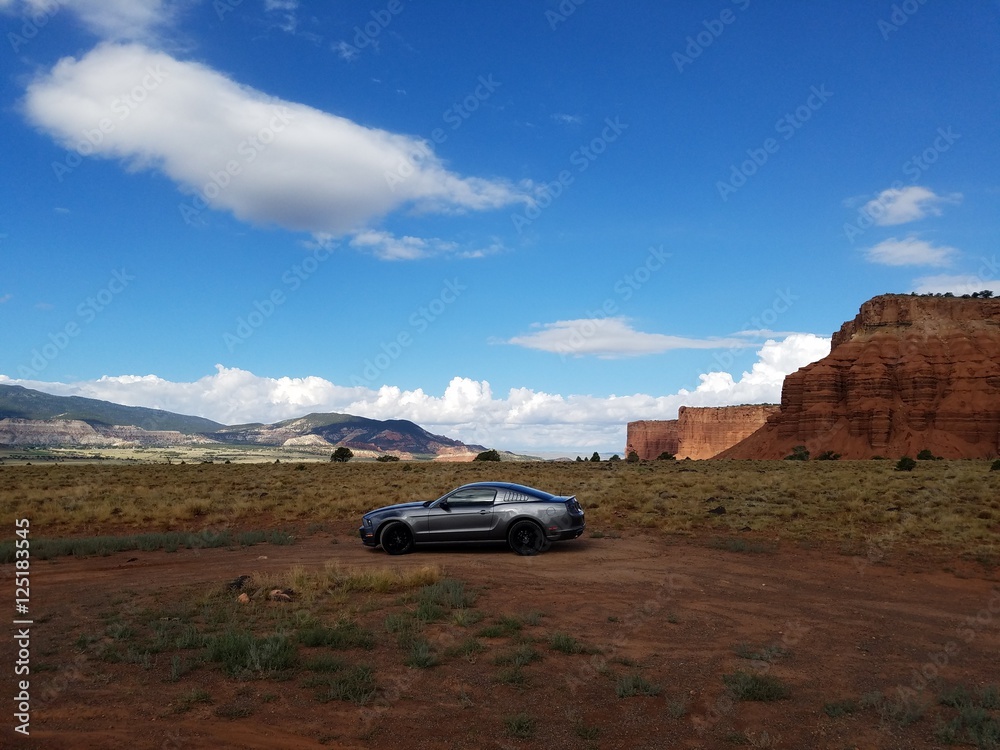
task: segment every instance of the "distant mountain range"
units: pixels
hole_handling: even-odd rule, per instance
[[[65,397],[52,395],[19,386],[0,385],[0,419],[48,420],[57,419],[84,421],[91,425],[130,426],[152,431],[175,431],[187,434],[210,432],[221,429],[224,425],[205,418],[175,414],[164,410],[127,406],[100,400],[73,396]]]
[[[204,418],[178,414],[162,410],[127,406],[89,398],[56,396],[18,386],[0,385],[0,446],[120,446],[139,445],[147,447],[201,444],[249,445],[306,448],[347,447],[353,450],[400,454],[404,457],[462,455],[482,452],[485,448],[431,433],[408,420],[376,420],[339,413],[316,413],[272,424],[252,424],[228,426]]]

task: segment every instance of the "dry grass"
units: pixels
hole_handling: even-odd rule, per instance
[[[1000,473],[989,471],[989,461],[925,461],[912,472],[894,472],[893,461],[765,462],[739,461],[685,461],[642,463],[504,463],[500,464],[418,463],[211,464],[108,466],[92,465],[0,466],[0,513],[5,518],[27,517],[42,536],[75,536],[95,533],[209,529],[355,521],[371,507],[403,501],[432,499],[460,484],[491,478],[536,486],[560,494],[577,495],[587,512],[590,531],[607,535],[636,530],[686,535],[705,533],[715,537],[748,532],[773,540],[785,539],[837,543],[845,553],[880,558],[897,545],[925,544],[963,553],[985,561],[1000,562],[995,541],[1000,522]],[[707,513],[721,505],[725,514]]]

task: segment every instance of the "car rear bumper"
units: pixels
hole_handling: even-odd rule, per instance
[[[370,532],[363,526],[359,528],[359,532],[363,545],[370,547],[377,547],[377,542],[374,532]]]
[[[550,529],[546,531],[546,539],[552,542],[570,540],[578,538],[586,528],[586,524],[583,524],[578,527],[570,528],[572,529],[558,530],[554,531]]]

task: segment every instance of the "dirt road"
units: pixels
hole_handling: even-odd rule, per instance
[[[538,557],[522,558],[498,548],[424,551],[395,559],[363,548],[347,527],[307,537],[294,545],[147,553],[32,562],[32,737],[14,734],[9,717],[0,743],[5,747],[46,748],[474,748],[488,747],[705,748],[744,746],[787,748],[939,748],[940,724],[953,716],[937,700],[950,685],[974,689],[1000,681],[1000,588],[995,577],[975,564],[915,558],[898,549],[887,562],[786,545],[770,552],[733,552],[664,537],[586,538],[563,544]],[[529,613],[517,642],[533,644],[539,658],[524,666],[523,684],[498,680],[497,658],[515,642],[484,638],[485,652],[448,658],[430,669],[407,668],[393,648],[378,646],[357,658],[376,667],[377,695],[368,705],[317,701],[299,678],[241,681],[206,666],[177,681],[166,680],[170,657],[154,653],[149,664],[107,662],[94,657],[86,636],[104,631],[109,616],[126,604],[141,609],[183,599],[242,574],[320,567],[332,559],[347,567],[436,565],[480,594],[475,607],[488,618]],[[779,679],[789,697],[769,702],[735,700],[722,677],[738,672]],[[476,630],[443,623],[433,632],[432,643],[442,655]],[[616,691],[633,675],[658,688],[655,695],[619,697]],[[564,653],[548,647],[553,634],[567,634],[588,648],[584,653]],[[381,634],[384,610],[354,613]],[[197,687],[211,697],[180,712],[178,704]],[[5,666],[17,659],[9,637],[0,650]],[[7,669],[7,693],[14,694],[12,669]],[[218,711],[235,704],[247,710]]]

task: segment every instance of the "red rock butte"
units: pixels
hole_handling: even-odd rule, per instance
[[[825,451],[834,451],[846,459],[912,456],[926,449],[943,458],[990,458],[1000,454],[1000,299],[883,295],[864,302],[856,318],[844,324],[833,337],[830,355],[784,378],[780,411],[755,433],[721,454],[718,458],[781,459],[801,444],[814,456]]]
[[[708,459],[731,447],[753,433],[765,424],[769,416],[778,413],[777,405],[743,405],[722,407],[679,407],[677,420],[653,420],[630,422],[627,427],[627,452],[636,452],[642,460],[656,459],[663,452],[674,454],[677,458]]]

